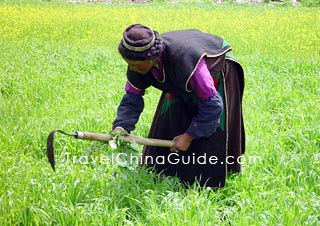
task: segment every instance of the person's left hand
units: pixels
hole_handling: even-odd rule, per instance
[[[174,152],[175,151],[186,151],[189,147],[193,138],[186,133],[182,134],[173,138],[174,145],[170,148],[170,151]]]

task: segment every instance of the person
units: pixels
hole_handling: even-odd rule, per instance
[[[134,130],[144,106],[143,97],[146,89],[152,86],[162,91],[154,116],[148,137],[160,139],[172,140],[174,144],[171,148],[146,146],[142,150],[141,164],[152,167],[155,172],[169,177],[173,176],[178,177],[183,184],[191,185],[197,183],[203,187],[219,188],[225,186],[227,172],[240,172],[241,161],[237,161],[245,151],[245,137],[242,110],[242,99],[244,87],[244,73],[241,66],[231,53],[231,47],[223,38],[194,29],[182,30],[174,30],[161,34],[142,24],[132,24],[124,30],[122,39],[119,44],[118,50],[124,60],[128,65],[126,74],[127,80],[125,87],[125,93],[117,109],[117,115],[112,125],[113,129],[122,128],[129,133]]]

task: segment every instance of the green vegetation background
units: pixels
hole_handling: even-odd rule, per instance
[[[2,225],[229,225],[319,225],[320,165],[320,111],[319,104],[320,49],[319,45],[320,11],[318,7],[279,5],[272,7],[265,5],[250,5],[199,3],[154,3],[138,5],[122,4],[68,4],[63,2],[17,1],[0,1],[0,221]],[[244,67],[246,84],[243,104],[247,139],[247,145],[242,174],[229,176],[226,187],[217,191],[201,190],[196,184],[188,189],[183,189],[174,178],[160,180],[157,175],[148,174],[144,169],[137,170],[133,165],[103,164],[92,160],[118,152],[131,150],[113,150],[104,143],[81,141],[57,135],[56,146],[57,171],[53,173],[46,159],[46,139],[49,132],[57,128],[67,131],[109,132],[119,102],[124,92],[126,66],[117,52],[117,46],[124,28],[133,23],[144,23],[161,32],[176,29],[195,28],[222,36],[233,46],[233,51]],[[146,137],[160,92],[151,88],[145,96],[146,107],[133,134]],[[76,160],[85,155],[92,159],[87,164],[81,164]]]

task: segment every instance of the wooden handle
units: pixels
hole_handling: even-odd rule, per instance
[[[149,146],[168,147],[172,147],[174,144],[174,142],[169,140],[156,139],[152,138],[143,138],[131,135],[127,135],[122,137],[123,141],[128,142],[135,142],[139,144]],[[86,140],[94,140],[106,142],[113,139],[112,138],[109,134],[103,134],[87,132],[78,132],[80,131],[76,132],[76,138]]]
[[[76,135],[77,133],[76,138],[86,140],[93,140],[106,142],[112,139],[110,135],[108,134],[102,134],[98,133],[86,132],[77,131],[76,133]]]
[[[158,139],[150,138],[144,138],[138,137],[131,135],[127,135],[129,136],[124,136],[123,139],[126,142],[132,142],[132,141],[142,145],[150,146],[167,147],[172,147],[174,144],[174,142],[169,140]]]

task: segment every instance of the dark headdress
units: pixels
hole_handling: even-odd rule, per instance
[[[132,60],[144,60],[159,56],[163,48],[162,41],[159,35],[159,33],[146,26],[139,24],[133,24],[125,29],[123,33],[123,37],[119,45],[118,49],[120,53],[125,59]]]

